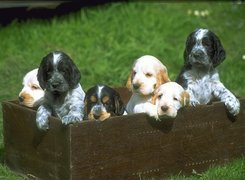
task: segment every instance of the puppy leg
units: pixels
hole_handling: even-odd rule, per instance
[[[135,105],[134,109],[134,113],[145,113],[152,117],[153,117],[157,120],[159,120],[158,114],[157,111],[157,106],[152,104],[148,102],[147,103],[143,103],[141,104]]]
[[[36,116],[36,121],[37,127],[41,130],[48,130],[49,128],[48,122],[48,118],[51,114],[51,110],[50,109],[45,107],[45,106],[42,105],[38,108]]]
[[[230,113],[235,116],[236,115],[239,113],[240,109],[240,103],[238,99],[227,89],[225,87],[222,83],[216,83],[213,88],[214,96],[219,99],[220,99],[220,101],[224,103]]]
[[[189,95],[189,103],[191,106],[195,106],[200,105],[200,103],[196,98],[193,92],[192,88],[187,87],[189,88],[186,90]]]
[[[72,106],[69,113],[67,114],[69,115],[67,115],[62,118],[61,119],[62,123],[66,125],[69,124],[79,122],[83,120],[84,114],[83,115],[84,105],[82,104],[79,106]]]

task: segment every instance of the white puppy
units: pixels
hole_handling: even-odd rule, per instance
[[[157,116],[165,115],[171,117],[176,117],[178,110],[183,107],[189,105],[189,100],[190,98],[188,92],[184,90],[182,86],[181,86],[175,82],[168,82],[166,83],[161,85],[156,92],[155,97],[157,112]]]
[[[24,76],[23,81],[23,88],[19,94],[19,102],[24,105],[30,107],[34,107],[38,105],[41,101],[44,95],[44,92],[42,88],[41,88],[37,79],[37,76],[38,68],[29,72]]]
[[[156,115],[155,110],[156,109],[152,98],[154,95],[155,91],[160,85],[169,81],[169,79],[167,69],[158,59],[154,57],[149,55],[145,55],[136,60],[133,65],[131,74],[129,76],[126,86],[132,91],[132,95],[126,107],[126,110],[128,114],[140,113],[146,113],[151,116],[152,116]]]

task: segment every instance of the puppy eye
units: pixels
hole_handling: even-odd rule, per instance
[[[161,99],[162,95],[161,93],[159,96],[158,94],[158,99]]]
[[[31,88],[35,90],[40,89],[38,86],[34,85],[32,85]]]
[[[173,99],[174,101],[178,101],[178,98],[174,97]]]
[[[205,39],[204,37],[202,41],[203,45],[208,46],[210,46],[210,42],[211,43],[208,38],[205,37]]]
[[[136,75],[136,71],[133,71],[132,74],[134,77]]]
[[[152,73],[146,73],[146,75],[145,73],[146,77],[152,77]]]

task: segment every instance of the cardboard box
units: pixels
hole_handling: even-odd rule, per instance
[[[4,130],[5,160],[6,165],[14,171],[25,175],[28,177],[37,177],[43,179],[66,179],[136,179],[158,177],[166,177],[172,175],[181,174],[190,175],[193,169],[199,172],[205,170],[211,165],[223,164],[241,156],[245,154],[245,99],[240,99],[241,105],[240,114],[235,118],[229,117],[223,103],[214,103],[210,105],[182,108],[175,119],[170,118],[157,122],[145,114],[137,114],[111,118],[103,122],[93,121],[84,121],[80,123],[67,126],[62,125],[60,121],[54,117],[50,117],[50,129],[46,132],[39,131],[36,126],[35,120],[36,110],[19,105],[17,101],[7,101],[2,103],[3,108]],[[130,94],[126,89],[118,89],[125,102],[128,101]]]

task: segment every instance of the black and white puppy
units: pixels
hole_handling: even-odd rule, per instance
[[[85,113],[88,119],[91,120],[99,120],[103,121],[112,116],[119,116],[124,114],[125,107],[120,97],[119,93],[112,88],[108,86],[104,85],[97,85],[93,87],[92,87],[86,92],[85,103]]]
[[[41,106],[37,109],[36,122],[39,129],[46,130],[49,128],[48,121],[48,116],[53,115],[61,119],[63,124],[67,124],[82,121],[84,114],[83,115],[84,107],[84,102],[85,94],[79,82],[81,77],[80,73],[78,69],[75,65],[72,60],[68,55],[63,52],[59,51],[55,51],[50,53],[42,59],[38,72],[37,76],[40,86],[45,89],[44,100]]]
[[[189,92],[190,96],[190,105],[206,104],[214,100],[219,100],[224,103],[231,115],[238,115],[240,108],[240,104],[237,98],[220,82],[219,75],[216,68],[219,64],[225,60],[226,54],[224,49],[218,37],[214,33],[207,29],[197,29],[188,36],[186,43],[186,47],[184,51],[184,66],[176,81],[181,85]]]

